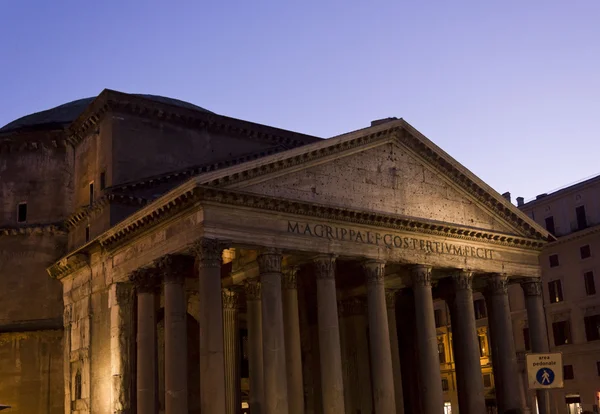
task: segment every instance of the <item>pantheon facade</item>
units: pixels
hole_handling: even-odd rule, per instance
[[[0,230],[2,301],[8,305],[0,313],[0,366],[12,379],[0,385],[0,402],[12,405],[15,413],[237,413],[268,414],[408,413],[441,414],[445,410],[433,300],[442,298],[449,304],[460,414],[487,413],[473,300],[474,292],[482,292],[486,300],[497,412],[528,408],[518,369],[507,291],[509,285],[522,285],[533,351],[542,351],[547,338],[540,281],[539,253],[553,236],[401,118],[378,119],[367,128],[324,139],[217,115],[205,109],[173,99],[105,90],[99,95],[22,118],[0,129],[4,203]]]

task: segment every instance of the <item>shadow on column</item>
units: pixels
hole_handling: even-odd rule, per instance
[[[404,408],[406,413],[422,413],[419,389],[418,360],[418,350],[416,344],[416,324],[414,296],[411,289],[404,289],[399,292],[396,304],[396,314],[401,371],[404,402]]]
[[[200,414],[200,396],[198,391],[200,386],[199,353],[199,327],[198,322],[193,316],[188,313],[186,318],[187,334],[187,359],[188,363],[187,367],[188,383],[188,402],[189,414]],[[158,311],[157,320],[157,328],[158,388],[159,411],[164,413],[165,407],[165,373],[164,369],[165,359],[164,317],[164,307]]]

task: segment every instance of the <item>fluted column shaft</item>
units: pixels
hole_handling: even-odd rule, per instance
[[[221,293],[221,269],[223,245],[218,240],[202,238],[193,246],[197,257],[199,276],[199,308],[200,387],[200,404],[202,413],[225,413],[225,371],[223,333],[223,319]]]
[[[338,414],[344,412],[344,395],[340,340],[335,279],[335,258],[331,256],[320,256],[315,261],[316,273],[319,340],[322,386],[323,414]]]
[[[531,350],[536,353],[545,353],[549,352],[549,348],[548,335],[543,301],[541,280],[537,279],[531,279],[521,283],[524,293],[527,312],[528,324]],[[550,398],[548,390],[536,390],[539,414],[550,414]]]
[[[370,347],[372,370],[373,391],[375,412],[380,413],[396,413],[395,393],[392,361],[384,281],[385,271],[385,263],[378,261],[368,261],[363,267],[365,272],[367,287],[367,292]]]
[[[284,273],[283,282],[283,304],[284,330],[286,357],[287,383],[289,407],[289,414],[304,414],[304,395],[301,346],[297,283],[297,274],[298,268],[288,268]]]
[[[160,279],[154,269],[140,269],[132,273],[130,280],[136,285],[137,301],[137,404],[138,413],[157,414],[157,376],[156,353],[156,296],[159,287]]]
[[[264,377],[263,354],[263,346],[261,288],[260,282],[256,279],[249,279],[245,281],[245,290],[247,302],[248,354],[249,372],[250,380],[249,403],[250,412],[254,414],[264,414]]]
[[[400,358],[395,305],[397,292],[393,290],[388,290],[386,293],[386,299],[388,322],[388,328],[389,332],[393,374],[395,395],[396,411],[397,414],[404,414],[404,404]]]
[[[168,255],[158,260],[157,265],[164,277],[164,296],[165,318],[164,322],[165,336],[165,414],[171,414],[188,413],[187,353],[187,326],[186,317],[187,313],[184,283],[186,272],[190,270],[193,262],[191,257]]]
[[[265,414],[285,414],[289,413],[286,373],[286,364],[281,280],[282,276],[281,266],[282,258],[281,252],[274,249],[264,249],[258,256],[261,286],[262,304],[263,352],[265,403]]]
[[[456,357],[456,371],[458,387],[458,393],[462,396],[459,400],[459,408],[461,413],[470,414],[477,414],[486,412],[484,390],[481,369],[479,348],[473,302],[472,283],[472,272],[459,271],[453,274],[454,296],[450,305],[451,310],[454,314],[452,327],[454,350]]]
[[[488,310],[488,323],[490,331],[490,337],[493,359],[493,366],[496,388],[500,388],[498,403],[499,413],[512,409],[521,409],[520,393],[519,389],[517,360],[513,337],[513,331],[508,296],[506,275],[496,274],[489,277],[488,284],[484,293]]]
[[[423,414],[443,414],[443,396],[438,351],[432,293],[431,268],[426,266],[415,266],[412,270],[412,279],[415,302],[415,308],[417,343],[419,351],[418,365],[421,379],[421,387],[423,407]]]
[[[240,361],[240,351],[238,334],[239,330],[239,321],[238,316],[239,310],[238,293],[228,289],[223,289],[222,295],[224,330],[224,349],[225,371],[226,414],[236,414],[240,412],[241,404]]]

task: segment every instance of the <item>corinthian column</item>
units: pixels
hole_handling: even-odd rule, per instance
[[[160,279],[155,269],[144,268],[134,271],[130,276],[130,280],[135,284],[137,296],[137,409],[139,413],[157,413],[156,342],[156,297],[160,284]]]
[[[415,307],[417,342],[419,353],[418,363],[420,372],[423,408],[423,414],[441,414],[443,410],[443,394],[438,352],[432,293],[431,267],[419,265],[412,268],[412,279],[415,302]]]
[[[457,326],[453,326],[453,332],[454,350],[456,354],[456,371],[458,386],[458,393],[463,396],[459,401],[459,408],[461,413],[472,414],[484,413],[486,409],[483,383],[481,372],[480,356],[474,310],[472,288],[472,272],[459,271],[453,274],[454,296],[451,306],[451,312],[455,313],[452,321]]]
[[[375,412],[380,413],[396,413],[394,382],[387,309],[385,295],[384,277],[385,273],[385,263],[380,261],[370,261],[363,264],[367,285],[367,292],[370,346],[372,370],[373,391]]]
[[[289,414],[304,414],[304,397],[300,333],[298,303],[297,276],[298,268],[293,267],[285,270],[283,278],[283,304],[284,330],[286,354],[287,386],[288,391],[289,409]]]
[[[250,412],[254,414],[262,414],[265,412],[264,407],[264,380],[262,326],[261,295],[261,287],[260,282],[256,279],[247,279],[245,282],[245,291],[247,303],[248,354],[249,372],[250,381],[249,400]]]
[[[187,312],[187,307],[184,284],[186,273],[192,269],[193,263],[193,258],[181,255],[166,255],[157,261],[157,266],[164,278],[164,298],[165,318],[164,323],[165,335],[165,414],[187,413],[188,409],[187,356],[187,324],[186,320]]]
[[[517,360],[513,337],[512,324],[507,291],[507,277],[503,274],[490,275],[484,294],[489,312],[488,317],[492,355],[497,355],[493,359],[493,369],[496,387],[500,389],[498,402],[499,412],[515,409],[521,409],[520,393],[519,389]]]
[[[280,251],[273,249],[266,249],[261,251],[258,257],[261,285],[262,302],[263,334],[264,389],[265,393],[265,414],[288,414],[288,400],[286,374],[286,362],[282,304],[281,269],[282,256]]]
[[[111,315],[111,340],[110,344],[111,350],[111,372],[113,381],[112,386],[112,412],[116,414],[127,413],[131,412],[133,394],[131,389],[132,377],[131,367],[134,356],[135,338],[134,334],[133,305],[134,301],[133,286],[128,283],[115,283],[110,286],[109,295],[109,304]]]
[[[239,308],[238,293],[228,289],[223,289],[222,295],[224,328],[225,367],[226,405],[226,414],[236,414],[240,411],[241,401],[240,367],[239,368],[240,356],[239,339],[238,335],[239,329],[239,323],[238,316]]]
[[[200,310],[199,314],[200,348],[200,404],[202,413],[225,413],[225,371],[223,333],[223,318],[221,298],[221,274],[222,252],[225,246],[217,240],[203,238],[194,244],[194,250],[197,256],[199,271],[199,300]]]
[[[335,276],[335,258],[331,256],[321,256],[315,259],[315,263],[317,274],[317,295],[319,342],[321,369],[323,405],[323,414],[338,414],[344,412],[344,396],[339,327],[336,293]]]
[[[404,414],[404,405],[400,359],[400,355],[397,330],[396,311],[396,296],[397,292],[394,290],[386,290],[386,300],[391,353],[395,395],[396,409],[396,414]]]
[[[529,279],[521,283],[525,295],[531,350],[536,353],[545,353],[549,352],[549,345],[542,293],[542,285],[540,279]],[[536,390],[537,398],[539,414],[550,414],[550,402],[548,390]]]

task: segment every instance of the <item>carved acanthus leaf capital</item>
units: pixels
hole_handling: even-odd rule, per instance
[[[394,309],[395,307],[397,295],[398,290],[394,289],[386,289],[385,294],[386,301],[386,305],[388,309]]]
[[[520,283],[526,297],[537,296],[542,296],[542,283],[540,279],[529,279]]]
[[[129,280],[134,284],[136,289],[138,293],[156,293],[159,289],[161,283],[161,279],[160,274],[155,267],[145,267],[134,270],[129,276]]]
[[[229,289],[222,289],[222,305],[223,309],[229,309],[234,310],[239,309],[240,305],[239,300],[239,292]]]
[[[335,279],[336,257],[333,255],[322,255],[318,256],[314,259],[314,263],[316,271],[316,278],[325,280],[326,279],[336,280]]]
[[[282,254],[281,250],[273,248],[267,248],[260,251],[258,255],[257,260],[259,266],[259,270],[260,274],[273,273],[281,273],[282,269]]]
[[[452,274],[453,283],[455,291],[466,290],[471,290],[472,288],[473,272],[461,270],[456,272]]]
[[[363,263],[363,267],[367,284],[383,284],[385,277],[385,261],[378,261],[372,260]]]
[[[282,283],[283,289],[297,289],[297,275],[299,268],[295,266],[291,266],[293,267],[288,267],[284,269]]]
[[[411,270],[411,277],[413,286],[418,287],[431,287],[432,283],[431,267],[423,265],[416,265]]]
[[[260,282],[258,278],[250,278],[245,280],[244,281],[244,287],[247,301],[252,301],[261,300],[261,286]]]
[[[183,283],[186,275],[193,266],[193,257],[187,255],[173,254],[168,254],[156,260],[156,266],[163,276],[165,283]]]
[[[200,268],[221,268],[223,250],[228,247],[228,243],[215,239],[201,238],[192,244],[192,252],[196,255],[198,262]]]
[[[505,295],[508,293],[507,274],[493,274],[488,277],[484,293],[488,295]]]

